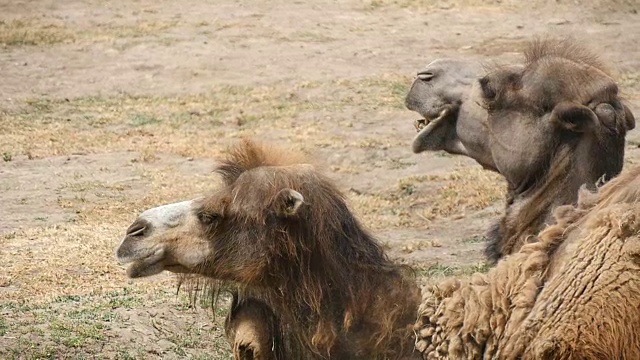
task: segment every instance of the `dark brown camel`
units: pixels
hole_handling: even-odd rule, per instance
[[[616,83],[607,73],[595,55],[568,40],[544,40],[533,42],[525,52],[525,64],[495,69],[480,81],[469,81],[470,77],[479,77],[479,65],[475,62],[456,60],[437,60],[420,72],[407,97],[407,107],[420,113],[425,119],[418,121],[422,129],[414,141],[414,151],[439,150],[470,156],[487,168],[497,171],[505,177],[508,185],[508,194],[504,216],[490,231],[490,240],[486,252],[489,259],[495,262],[503,256],[515,252],[529,239],[553,221],[552,211],[556,206],[575,203],[579,187],[586,183],[590,188],[617,175],[623,168],[625,133],[635,127],[635,118],[619,97]]]

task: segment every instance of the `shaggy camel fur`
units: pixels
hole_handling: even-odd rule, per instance
[[[295,159],[283,151],[268,148],[246,141],[233,150],[217,169],[226,184],[205,198],[147,210],[131,225],[116,254],[120,262],[132,264],[126,271],[130,277],[150,276],[165,270],[181,273],[201,274],[213,281],[234,282],[244,288],[239,301],[249,297],[257,299],[257,303],[241,306],[233,305],[232,316],[237,311],[269,323],[272,311],[279,323],[264,326],[257,322],[234,321],[228,328],[234,337],[234,352],[242,358],[251,358],[259,352],[268,360],[270,356],[261,345],[279,342],[267,340],[258,333],[269,333],[278,326],[277,338],[283,339],[284,359],[395,359],[420,358],[414,349],[412,328],[420,298],[419,290],[409,270],[388,260],[380,244],[362,226],[349,209],[342,194],[331,181],[310,165]],[[244,338],[255,340],[255,347],[243,347]],[[248,329],[249,335],[238,340],[235,335]],[[265,304],[261,313],[254,308]]]
[[[420,131],[413,144],[414,152],[442,150],[471,157],[488,169],[496,171],[503,175],[508,185],[508,194],[504,216],[490,231],[486,255],[494,262],[503,256],[518,251],[527,238],[534,236],[552,220],[551,211],[556,206],[575,203],[579,186],[586,184],[593,188],[598,181],[615,177],[623,166],[625,132],[635,127],[634,117],[618,96],[616,85],[596,56],[580,46],[566,39],[560,40],[533,41],[525,52],[525,63],[496,69],[480,80],[476,80],[487,73],[477,62],[457,59],[438,59],[419,72],[406,98],[406,106],[425,118],[416,122]]]
[[[638,306],[640,293],[640,167],[625,172],[595,193],[581,189],[577,206],[562,206],[555,210],[556,223],[540,233],[538,242],[524,245],[519,252],[507,257],[487,274],[476,274],[467,280],[452,279],[431,287],[424,292],[415,329],[417,334],[416,346],[424,355],[425,359],[626,359],[640,359],[640,312]]]

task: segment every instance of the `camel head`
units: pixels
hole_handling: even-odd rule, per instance
[[[219,167],[218,171],[225,180],[225,185],[205,197],[154,208],[144,211],[130,226],[116,253],[117,259],[122,263],[129,263],[127,274],[133,278],[154,275],[164,270],[179,273],[193,273],[219,279],[237,281],[247,284],[252,284],[261,281],[273,271],[271,267],[278,266],[276,259],[268,259],[266,255],[289,256],[288,252],[295,251],[283,237],[287,228],[293,226],[307,210],[305,206],[305,195],[314,190],[306,188],[304,178],[309,175],[309,165],[261,166],[245,170],[243,160],[239,158]]]
[[[412,146],[414,152],[419,153],[425,151],[445,151],[449,153],[463,155],[473,158],[487,169],[496,170],[490,155],[484,148],[488,140],[488,133],[486,129],[486,123],[487,111],[470,97],[478,92],[479,85],[477,81],[484,73],[484,66],[478,61],[464,59],[442,58],[433,61],[418,73],[405,100],[406,108],[420,114],[422,118],[413,122],[419,134],[414,138]]]
[[[154,208],[144,211],[127,229],[126,234],[116,252],[116,257],[120,263],[131,263],[126,272],[130,278],[144,277],[154,275],[166,270],[178,273],[188,273],[197,272],[208,260],[212,253],[212,248],[209,243],[204,237],[204,229],[197,213],[201,200],[191,200]]]
[[[562,151],[570,152],[573,160],[573,167],[582,183],[594,184],[601,176],[608,180],[620,172],[623,162],[625,133],[635,127],[634,117],[619,97],[617,84],[603,69],[596,57],[569,40],[540,40],[532,42],[525,52],[525,65],[497,68],[478,80],[480,94],[474,96],[487,111],[488,140],[485,147],[486,156],[491,157],[499,172],[503,174],[513,189],[524,190],[530,186],[533,178],[549,169],[555,158]]]
[[[308,271],[322,268],[327,271],[335,261],[336,271],[347,271],[338,268],[352,260],[348,257],[358,257],[359,261],[382,262],[386,261],[380,246],[366,234],[348,208],[344,198],[329,179],[320,174],[312,165],[300,163],[284,152],[274,149],[269,150],[247,141],[233,151],[217,170],[225,184],[205,197],[146,210],[129,227],[116,252],[117,259],[122,263],[130,264],[127,273],[132,278],[154,275],[164,270],[179,273],[195,273],[218,279],[235,281],[248,285],[281,282],[286,282],[288,276],[295,277],[301,272],[299,266],[305,266]],[[351,234],[350,243],[339,240]],[[354,247],[362,252],[358,254],[354,253]]]

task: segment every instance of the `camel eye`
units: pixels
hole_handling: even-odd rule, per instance
[[[219,221],[222,215],[215,213],[200,211],[197,214],[198,219],[201,224],[206,225],[212,225]]]

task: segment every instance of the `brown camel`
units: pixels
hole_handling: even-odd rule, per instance
[[[413,327],[420,297],[419,289],[407,268],[391,262],[384,253],[382,247],[362,226],[349,210],[343,196],[329,179],[308,165],[282,151],[262,147],[250,142],[245,142],[235,149],[217,170],[224,180],[224,186],[205,198],[155,208],[143,212],[129,228],[116,253],[119,261],[130,264],[126,273],[133,278],[153,275],[165,270],[180,273],[200,274],[210,279],[237,283],[257,302],[244,306],[233,306],[231,311],[243,311],[258,321],[246,321],[237,315],[227,327],[235,335],[243,331],[249,332],[239,340],[234,336],[234,354],[243,359],[269,359],[272,340],[261,335],[279,327],[277,338],[286,340],[284,359],[399,359],[420,358],[414,350]],[[274,319],[281,322],[281,326],[264,326],[261,322],[271,323]],[[250,313],[263,305],[263,313]],[[251,346],[243,346],[247,338],[251,340]],[[270,320],[270,310],[278,316]]]
[[[592,190],[599,181],[603,182],[617,175],[622,169],[624,154],[624,139],[627,131],[635,127],[635,118],[619,97],[617,86],[594,55],[569,40],[533,41],[525,53],[525,64],[495,69],[490,74],[468,86],[468,81],[459,79],[478,73],[478,65],[468,62],[436,61],[420,72],[409,93],[406,102],[409,109],[419,112],[425,119],[418,121],[422,129],[414,141],[414,151],[439,150],[470,156],[487,168],[496,170],[507,179],[508,189],[505,215],[490,229],[486,255],[494,262],[503,256],[517,251],[528,240],[553,221],[552,211],[555,206],[575,203],[579,187],[586,183]],[[441,89],[451,84],[456,91]],[[449,71],[467,68],[471,71]],[[431,121],[436,114],[443,115]]]
[[[538,242],[524,245],[520,251],[504,258],[488,274],[475,274],[469,279],[451,279],[425,290],[416,329],[417,339],[416,348],[423,352],[425,359],[510,359],[536,360],[543,359],[576,360],[640,359],[640,312],[637,307],[640,294],[640,168],[628,169],[594,193],[583,187],[576,206],[566,205],[555,210],[556,223],[540,233]]]

